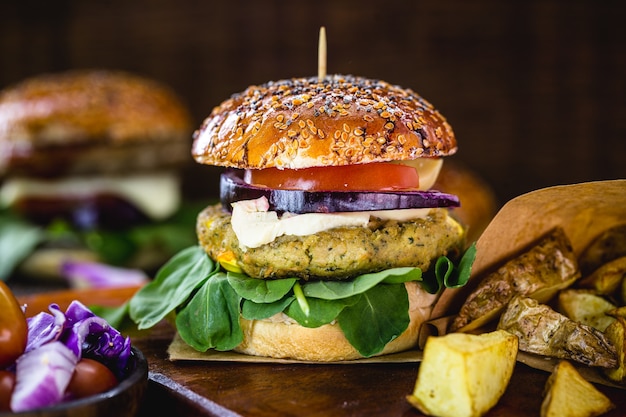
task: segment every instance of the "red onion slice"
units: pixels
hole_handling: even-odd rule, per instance
[[[93,262],[86,262],[67,260],[61,266],[61,273],[74,288],[97,288],[120,287],[139,286],[148,282],[148,277],[143,271],[136,269],[124,268]]]
[[[15,412],[25,411],[57,404],[62,400],[75,368],[78,358],[61,342],[56,341],[44,345],[23,355],[18,359],[16,367],[16,384],[11,400],[11,410]]]
[[[222,204],[226,209],[230,210],[230,204],[237,201],[255,199],[265,196],[268,200],[272,211],[289,212],[298,214],[315,212],[319,213],[388,210],[422,208],[457,207],[461,204],[457,196],[434,190],[424,191],[382,191],[378,192],[362,191],[325,191],[315,192],[296,190],[273,189],[255,186],[245,183],[239,173],[233,170],[229,170],[221,175],[220,184],[220,197]]]

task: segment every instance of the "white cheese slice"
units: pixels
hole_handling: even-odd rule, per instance
[[[443,164],[443,158],[417,158],[419,159],[412,160],[392,161],[393,163],[410,166],[417,170],[419,179],[419,190],[428,190],[432,188],[439,174]]]
[[[117,195],[126,199],[137,207],[153,220],[162,220],[173,214],[178,209],[181,199],[180,183],[179,176],[173,172],[153,173],[120,177],[73,177],[60,180],[40,180],[22,177],[7,179],[0,190],[0,205],[7,208],[20,199],[29,196],[57,198],[61,195],[80,197],[87,197],[102,193]]]
[[[231,225],[238,239],[241,249],[255,248],[274,241],[278,237],[284,235],[304,236],[313,234],[338,227],[366,227],[371,216],[378,217],[384,220],[397,220],[402,221],[426,216],[431,209],[414,209],[329,213],[309,213],[294,215],[287,212],[280,217],[275,211],[269,211],[269,202],[264,196],[258,199],[241,201],[232,204]]]

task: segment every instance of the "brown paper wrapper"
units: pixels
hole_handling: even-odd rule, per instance
[[[477,256],[472,269],[472,278],[466,287],[456,290],[446,290],[438,300],[432,315],[433,319],[423,325],[419,337],[417,349],[395,354],[364,359],[330,363],[341,364],[419,362],[422,358],[421,348],[428,337],[445,334],[452,314],[457,311],[471,287],[471,282],[489,270],[502,263],[555,227],[561,226],[569,238],[577,255],[601,232],[617,224],[626,222],[626,180],[613,180],[552,187],[524,194],[506,203],[492,220],[476,243]],[[308,363],[301,361],[251,356],[237,353],[216,351],[199,352],[188,346],[177,334],[168,348],[169,359],[174,361],[187,360],[287,363]],[[518,361],[534,368],[550,372],[559,361],[519,352]],[[596,369],[579,366],[579,371],[589,381],[625,389],[626,387],[614,384],[602,377]]]
[[[323,362],[304,361],[285,359],[280,359],[265,357],[246,355],[231,351],[223,351],[209,350],[205,352],[200,352],[187,345],[180,337],[177,333],[168,348],[169,359],[173,361],[182,360],[221,361],[228,361],[252,363],[260,363],[323,364],[352,364],[375,363],[403,363],[420,362],[422,359],[422,352],[418,350],[413,350],[387,355],[368,358],[345,361]]]
[[[457,312],[467,295],[473,287],[472,283],[475,277],[479,277],[514,256],[526,247],[557,226],[562,227],[572,244],[574,252],[578,256],[591,240],[608,228],[626,222],[626,180],[611,180],[558,186],[537,190],[517,197],[504,205],[486,228],[476,243],[477,253],[472,269],[472,280],[463,288],[444,291],[433,311],[433,317],[437,318]]]

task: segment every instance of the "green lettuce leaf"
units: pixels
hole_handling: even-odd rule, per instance
[[[242,308],[242,317],[249,320],[259,320],[266,319],[285,310],[294,300],[294,296],[286,296],[282,299],[268,303],[258,303],[247,299],[243,299]]]
[[[308,282],[302,285],[305,296],[319,298],[328,300],[341,299],[363,293],[382,282],[397,283],[402,283],[416,280],[421,282],[422,273],[419,268],[406,267],[404,268],[394,268],[375,273],[364,274],[348,281],[322,281]]]
[[[408,310],[409,306],[408,295],[404,285],[392,284],[394,285],[384,284],[372,288],[358,297],[358,301],[353,305],[343,309],[337,318],[339,324],[346,338],[362,356],[369,357],[381,352],[388,343],[399,336],[408,327],[410,320]]]
[[[474,242],[466,251],[460,260],[457,268],[447,257],[443,256],[437,259],[435,267],[426,273],[421,284],[426,291],[432,294],[436,294],[444,288],[457,288],[466,285],[471,275],[471,268],[476,256],[476,247]]]
[[[355,304],[359,299],[360,295],[356,295],[344,299],[328,300],[316,298],[307,298],[307,302],[309,307],[309,314],[305,314],[302,310],[300,304],[295,302],[290,305],[285,312],[290,317],[297,321],[301,325],[305,327],[313,328],[328,324],[337,319],[338,316],[345,307]]]
[[[37,245],[43,241],[45,237],[45,232],[40,228],[29,224],[13,216],[4,213],[0,213],[0,280],[7,280],[16,267],[29,255],[30,255]]]
[[[237,293],[243,298],[258,303],[271,303],[281,299],[290,292],[297,280],[296,278],[271,280],[253,279],[243,274],[229,272],[227,276],[229,283]]]
[[[209,258],[201,247],[193,246],[180,252],[169,260],[159,271],[154,280],[142,287],[130,300],[129,311],[131,319],[137,323],[139,329],[144,329],[152,327],[176,309],[185,304],[194,291],[206,281],[215,272],[218,265]]]
[[[223,351],[231,350],[243,341],[243,333],[240,326],[240,311],[239,307],[241,299],[231,287],[225,274],[220,272],[207,279],[185,307],[179,312],[176,318],[176,327],[181,338],[189,345],[195,349],[202,352],[212,348]]]

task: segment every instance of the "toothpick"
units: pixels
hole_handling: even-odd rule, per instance
[[[318,78],[321,82],[326,76],[327,66],[327,52],[326,33],[325,26],[321,26],[319,34],[318,51]]]

